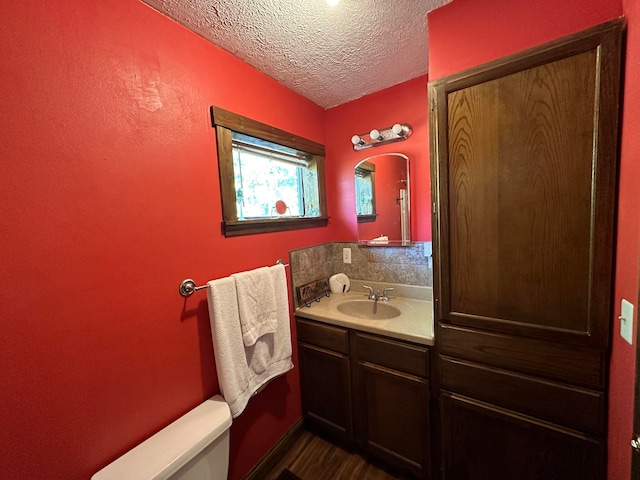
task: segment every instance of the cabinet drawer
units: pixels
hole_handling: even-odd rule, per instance
[[[598,480],[606,478],[606,444],[605,440],[588,436],[499,407],[453,393],[443,391],[441,396],[442,462],[443,479],[477,479],[506,480],[523,479],[565,480],[569,479]]]
[[[444,389],[515,411],[549,421],[570,428],[600,436],[604,435],[606,414],[604,393],[545,380],[530,376],[486,366],[444,356],[441,356],[441,384]]]
[[[366,361],[407,373],[422,377],[428,377],[429,363],[428,359],[429,353],[427,347],[422,347],[385,338],[373,336],[356,332],[355,337],[357,356],[359,361]]]
[[[604,390],[607,368],[606,352],[586,347],[550,341],[503,334],[449,325],[441,325],[439,331],[440,353],[449,356],[498,368],[502,368],[566,383]]]
[[[349,354],[348,330],[343,328],[297,318],[296,321],[298,341],[325,348],[331,350],[346,354]]]

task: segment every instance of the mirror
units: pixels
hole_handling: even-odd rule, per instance
[[[362,245],[379,246],[409,246],[411,242],[410,233],[409,159],[406,155],[398,153],[389,153],[372,156],[358,163],[355,167],[354,176],[355,182],[356,211],[358,226],[358,243]]]

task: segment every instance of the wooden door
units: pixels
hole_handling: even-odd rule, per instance
[[[429,467],[428,430],[429,392],[427,379],[422,378],[366,362],[359,362],[357,369],[363,391],[363,402],[357,415],[362,415],[365,428],[363,439],[366,450],[394,465],[404,468],[421,478],[428,476]]]
[[[426,346],[352,330],[351,336],[354,394],[354,431],[356,443],[363,451],[383,460],[390,465],[419,478],[431,478],[430,412],[429,367],[430,352]]]
[[[298,347],[300,370],[303,413],[308,426],[315,427],[340,441],[351,443],[352,439],[350,388],[350,369],[348,356],[341,353],[314,346],[300,343]]]
[[[604,471],[607,365],[612,288],[614,220],[622,21],[614,21],[526,52],[431,83],[431,117],[434,226],[437,365],[437,384],[442,420],[443,478],[482,478],[473,473],[494,471],[494,478],[501,478],[493,461],[503,457],[503,471],[521,471],[509,462],[524,456],[497,451],[492,455],[475,456],[467,453],[485,436],[473,430],[499,416],[499,428],[487,429],[483,446],[514,448],[509,439],[519,438],[521,447],[529,449],[550,468],[528,469],[526,478],[564,478],[547,476],[561,460],[555,449],[568,448],[566,472],[591,472],[589,478],[601,478]]]
[[[296,326],[298,341],[298,354],[300,369],[302,411],[306,426],[312,430],[326,434],[340,442],[349,445],[353,442],[352,393],[351,367],[349,353],[348,329],[312,321],[296,317]]]

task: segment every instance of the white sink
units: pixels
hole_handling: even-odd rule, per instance
[[[432,301],[426,296],[428,288],[408,285],[381,283],[368,280],[351,280],[351,290],[343,293],[336,293],[306,305],[299,306],[296,310],[295,316],[338,326],[412,342],[424,345],[434,345]],[[393,295],[388,302],[375,301],[368,298],[368,294],[363,291],[362,285],[369,285],[378,291],[390,287],[394,288]]]
[[[362,319],[378,319],[382,320],[394,318],[400,316],[401,312],[399,309],[388,303],[368,299],[364,300],[360,299],[358,300],[351,300],[341,303],[337,306],[337,310],[342,313],[349,316]]]

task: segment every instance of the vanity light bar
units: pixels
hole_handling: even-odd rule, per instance
[[[374,129],[367,133],[355,135],[351,138],[351,142],[355,151],[357,151],[372,147],[405,140],[412,134],[412,129],[410,125],[406,124],[394,124],[393,126],[378,130],[379,129]]]

